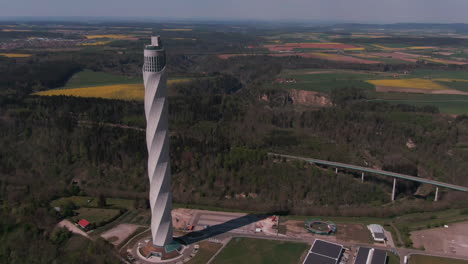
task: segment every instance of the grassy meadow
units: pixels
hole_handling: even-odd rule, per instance
[[[223,251],[216,256],[212,263],[216,264],[221,263],[225,264],[244,263],[273,264],[273,263],[284,264],[294,264],[298,263],[301,257],[309,247],[309,244],[258,239],[234,237],[229,243],[223,250]]]
[[[291,78],[296,80],[296,82],[289,83],[275,84],[277,86],[289,89],[293,89],[322,92],[326,93],[336,88],[355,86],[365,89],[374,89],[373,85],[364,81],[368,78],[376,77],[371,74],[364,74],[348,72],[326,72],[322,73],[313,71],[309,72],[301,70],[297,72],[289,72],[282,75],[281,78]]]
[[[112,209],[92,208],[81,208],[74,211],[79,214],[71,218],[73,222],[79,221],[81,219],[85,219],[91,223],[97,225],[108,222],[120,215],[120,210],[116,209]]]
[[[203,264],[207,263],[216,252],[221,248],[222,244],[210,242],[208,241],[204,241],[200,243],[199,242],[200,247],[198,252],[195,256],[190,262],[190,264]]]
[[[102,72],[96,72],[89,70],[84,70],[73,75],[68,81],[65,86],[59,89],[80,88],[85,87],[106,85],[119,84],[130,84],[141,83],[143,82],[142,77],[134,77],[128,76],[118,75]]]
[[[408,104],[412,105],[421,106],[430,105],[438,107],[441,113],[448,114],[468,114],[468,95],[454,95],[432,94],[403,93],[376,93],[377,100],[381,100],[396,104]]]

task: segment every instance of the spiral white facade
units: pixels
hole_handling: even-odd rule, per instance
[[[155,246],[163,247],[172,242],[173,235],[171,211],[172,207],[171,178],[169,151],[168,116],[168,108],[166,82],[167,82],[166,71],[166,59],[165,50],[161,43],[159,36],[151,38],[151,45],[146,46],[144,52],[143,76],[145,89],[145,96],[144,100],[146,120],[147,121],[146,138],[148,153],[148,173],[150,185],[150,191],[151,223],[152,241]]]

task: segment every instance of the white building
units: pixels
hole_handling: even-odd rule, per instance
[[[376,224],[372,224],[367,226],[372,235],[373,239],[378,242],[385,242],[386,240],[385,232],[384,228],[380,225]]]

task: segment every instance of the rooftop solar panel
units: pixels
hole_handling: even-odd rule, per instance
[[[357,254],[354,264],[366,264],[367,259],[370,249],[371,248],[366,248],[360,247]]]
[[[372,259],[371,264],[386,264],[387,257],[387,253],[383,250],[375,249],[373,254],[373,258]],[[370,248],[360,247],[357,254],[354,264],[366,264],[368,256],[370,252]]]
[[[336,264],[338,261],[335,259],[320,255],[313,253],[309,253],[304,263],[305,264]]]
[[[387,252],[386,252],[383,250],[376,249],[374,252],[373,258],[372,260],[372,264],[385,264],[387,259]]]
[[[340,245],[335,244],[320,240],[316,240],[311,250],[311,252],[318,253],[316,254],[327,256],[331,258],[337,259],[341,256],[342,246]]]

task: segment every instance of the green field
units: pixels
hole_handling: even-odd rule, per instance
[[[84,70],[73,75],[68,81],[65,86],[60,89],[76,88],[94,86],[108,85],[117,84],[141,83],[143,82],[142,78],[138,77],[132,77],[120,75],[116,75],[108,73],[102,72],[96,72],[89,70]]]
[[[411,255],[409,263],[412,264],[468,264],[468,260],[464,260],[445,258],[432,256],[416,255]]]
[[[453,95],[433,94],[399,93],[375,93],[375,97],[379,100],[381,100],[396,104],[407,104],[419,106],[423,106],[430,105],[438,107],[441,113],[448,114],[468,114],[468,96],[464,95]]]
[[[58,206],[59,207],[66,203],[68,201],[72,201],[76,206],[81,207],[98,207],[98,197],[82,196],[72,196],[70,197],[63,197],[52,201],[50,206],[54,207]],[[134,209],[134,200],[123,199],[117,198],[106,198],[106,207],[114,208],[118,208],[130,210]]]
[[[90,208],[81,208],[74,211],[79,214],[71,218],[75,222],[81,219],[85,219],[91,223],[93,224],[100,225],[109,221],[113,219],[119,215],[120,214],[120,210],[116,209],[110,209]]]
[[[400,260],[399,256],[398,256],[393,253],[389,251],[387,251],[388,260],[387,264],[400,264]]]
[[[199,242],[200,247],[198,252],[194,258],[188,263],[193,264],[203,264],[207,263],[209,259],[211,259],[214,254],[221,248],[222,244],[205,241],[204,241],[200,243]]]
[[[244,263],[271,264],[276,263],[281,264],[285,264],[289,263],[294,264],[298,263],[301,257],[310,245],[302,243],[296,243],[281,241],[276,241],[259,239],[243,238],[236,237],[232,239],[219,255],[216,257],[212,263],[217,264],[231,264]]]
[[[468,92],[468,82],[462,81],[436,81],[439,83],[451,89],[460,90],[458,91]]]
[[[454,71],[432,70],[424,70],[418,69],[420,70],[415,70],[410,73],[410,74],[406,75],[402,75],[399,77],[404,78],[406,77],[411,78],[445,78],[460,79],[464,79],[468,80],[468,72],[462,71]]]
[[[347,72],[325,73],[308,74],[305,70],[300,70],[298,71],[292,71],[286,72],[279,77],[284,78],[291,78],[297,81],[294,83],[290,83],[274,84],[281,88],[294,89],[312,91],[323,92],[327,93],[336,88],[355,87],[366,89],[374,89],[374,86],[364,81],[367,79],[376,78],[376,75],[370,74],[364,74]]]

